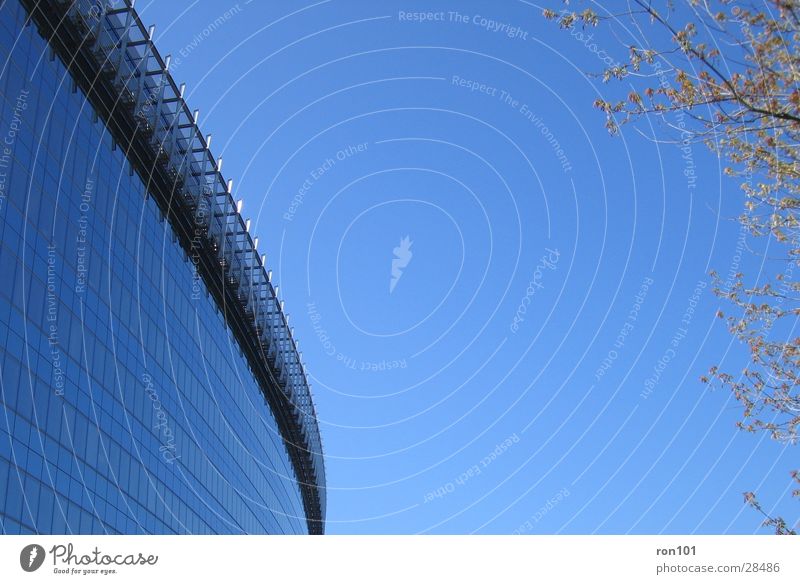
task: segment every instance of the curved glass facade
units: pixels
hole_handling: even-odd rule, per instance
[[[0,360],[2,411],[0,415],[0,522],[4,533],[308,533],[309,522],[297,471],[277,417],[245,353],[198,270],[196,258],[184,248],[122,146],[116,145],[110,131],[52,48],[33,24],[26,24],[28,14],[20,2],[13,0],[0,4],[0,307]]]

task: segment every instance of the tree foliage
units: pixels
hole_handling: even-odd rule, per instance
[[[671,128],[705,144],[726,161],[725,174],[742,179],[743,210],[738,222],[751,236],[769,238],[769,249],[777,249],[781,269],[752,285],[742,272],[724,281],[714,272],[715,292],[732,305],[728,316],[718,313],[726,321],[731,333],[749,348],[750,362],[742,372],[727,372],[713,366],[703,382],[728,388],[743,407],[739,428],[749,432],[767,432],[775,441],[796,444],[800,427],[800,334],[795,329],[800,311],[800,284],[791,277],[800,262],[800,51],[800,0],[758,0],[750,3],[730,0],[685,0],[676,4],[670,1],[628,0],[625,12],[614,14],[604,10],[601,3],[589,2],[575,8],[566,0],[560,11],[545,9],[543,15],[563,28],[609,26],[618,38],[636,38],[639,43],[624,43],[627,56],[625,63],[603,71],[603,81],[620,80],[632,88],[624,98],[616,100],[597,99],[593,105],[606,114],[606,125],[613,134],[624,124],[643,116],[658,116],[669,126],[669,112],[680,112],[691,120],[690,127]],[[754,494],[748,491],[744,500],[766,517],[765,523],[781,535],[796,533],[784,520],[766,513]],[[793,470],[790,477],[800,486],[800,474]],[[665,83],[663,71],[669,71],[669,80]]]

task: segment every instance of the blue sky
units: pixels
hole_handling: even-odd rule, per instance
[[[760,517],[743,505],[742,491],[757,490],[768,509],[797,515],[789,496],[792,452],[766,438],[736,431],[739,408],[726,390],[712,392],[697,379],[716,363],[734,373],[746,366],[746,354],[714,316],[718,304],[707,272],[778,270],[758,253],[763,242],[741,241],[735,220],[743,201],[737,183],[722,177],[718,160],[699,144],[681,152],[665,123],[647,119],[611,138],[591,102],[598,97],[625,93],[625,85],[604,85],[594,74],[626,55],[618,41],[603,30],[570,35],[543,20],[534,2],[232,2],[142,0],[136,5],[146,24],[156,23],[156,41],[163,54],[173,54],[173,77],[187,83],[187,94],[224,165],[272,267],[312,379],[328,463],[328,533],[758,533]]]

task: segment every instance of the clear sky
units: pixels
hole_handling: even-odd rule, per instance
[[[543,20],[540,7],[531,2],[314,1],[302,2],[140,0],[136,5],[146,25],[153,22],[161,54],[173,54],[173,77],[186,82],[188,97],[224,166],[266,253],[310,373],[324,441],[328,482],[328,533],[758,533],[760,517],[743,504],[742,492],[756,490],[769,510],[797,515],[788,495],[794,454],[763,436],[738,433],[739,407],[726,390],[711,391],[698,380],[715,363],[734,373],[746,366],[747,356],[718,319],[708,271],[779,270],[751,252],[762,243],[742,240],[735,222],[743,201],[737,184],[721,177],[719,161],[700,145],[686,149],[653,140],[674,137],[665,123],[644,121],[611,138],[592,100],[626,91],[624,84],[605,85],[594,74],[626,55],[619,41],[602,31],[570,34]]]

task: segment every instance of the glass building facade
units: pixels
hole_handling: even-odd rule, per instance
[[[205,533],[322,533],[324,522],[324,466],[313,404],[294,340],[253,240],[238,228],[242,218],[232,210],[230,190],[214,164],[207,141],[195,137],[197,118],[181,121],[188,108],[128,2],[40,2],[41,12],[25,1],[10,0],[0,3],[0,385],[0,526],[4,534]],[[126,139],[125,123],[141,131],[143,140]],[[153,114],[148,127],[141,112]]]

